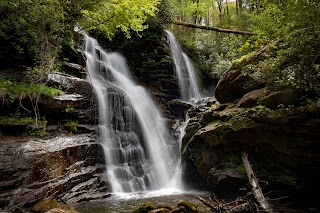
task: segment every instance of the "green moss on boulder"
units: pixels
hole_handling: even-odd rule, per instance
[[[74,208],[66,204],[59,203],[58,201],[49,199],[47,199],[42,201],[41,201],[33,206],[31,210],[34,212],[47,212],[53,209],[58,209],[63,211],[61,212],[70,213],[78,213]]]

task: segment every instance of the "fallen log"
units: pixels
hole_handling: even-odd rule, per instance
[[[252,192],[254,195],[261,208],[265,211],[269,213],[271,213],[273,212],[267,200],[264,196],[260,187],[258,183],[258,181],[256,177],[248,160],[248,156],[247,153],[243,152],[242,153],[242,160],[250,183],[252,187]]]
[[[246,31],[242,31],[229,29],[226,29],[214,27],[200,25],[184,22],[179,21],[175,21],[174,24],[188,27],[192,28],[196,28],[200,29],[216,31],[217,32],[228,33],[244,35],[251,35],[249,36],[255,35],[254,33]]]

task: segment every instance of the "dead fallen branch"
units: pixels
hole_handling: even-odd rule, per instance
[[[215,206],[208,201],[203,198],[199,196],[197,196],[196,199],[197,199],[203,203],[207,206],[212,210],[215,210],[216,208],[216,206]]]
[[[200,29],[216,31],[217,32],[228,33],[244,35],[255,35],[254,33],[246,31],[242,31],[229,29],[225,29],[221,28],[198,25],[190,23],[178,21],[175,21],[174,24],[188,27],[192,28],[196,28]]]
[[[258,181],[256,177],[248,160],[248,156],[247,153],[243,152],[242,153],[242,159],[244,166],[245,170],[246,170],[249,181],[252,187],[252,192],[254,195],[261,208],[265,211],[269,213],[273,212],[267,200],[264,196],[260,187],[258,183]]]
[[[258,179],[256,177],[249,162],[247,153],[242,152],[242,158],[243,164],[247,174],[250,185],[252,186],[251,193],[249,193],[244,197],[238,197],[236,200],[226,203],[224,201],[220,201],[214,198],[214,202],[209,196],[209,201],[199,196],[195,197],[197,199],[210,208],[210,210],[216,213],[229,212],[235,213],[246,212],[246,213],[251,212],[261,212],[259,211],[265,212],[272,213],[273,211],[266,198],[265,198],[259,185]]]
[[[216,198],[214,202],[209,197],[210,201],[207,200],[199,196],[196,197],[197,199],[210,208],[210,210],[216,213],[230,212],[231,213],[242,213],[257,212],[256,210],[258,209],[254,201],[252,194],[248,194],[247,196],[238,198],[234,201],[227,203],[223,202],[223,200],[219,202]]]

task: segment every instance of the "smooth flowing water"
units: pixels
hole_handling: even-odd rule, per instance
[[[202,98],[199,87],[197,74],[193,64],[191,60],[182,50],[180,46],[172,32],[165,30],[165,31],[167,35],[167,39],[171,49],[172,56],[175,66],[176,75],[178,79],[179,88],[180,90],[181,100],[185,101],[189,103],[196,103],[202,99]]]
[[[131,74],[124,57],[118,53],[108,53],[101,47],[95,39],[85,35],[85,40],[84,51],[86,58],[86,63],[89,79],[92,83],[98,101],[99,121],[99,136],[105,151],[107,170],[107,174],[111,184],[113,193],[122,193],[148,191],[166,188],[181,188],[179,143],[171,137],[159,109],[151,98],[149,93],[142,87],[136,84]]]

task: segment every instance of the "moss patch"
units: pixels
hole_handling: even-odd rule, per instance
[[[1,77],[0,78],[0,88],[2,96],[6,96],[10,98],[8,99],[14,100],[21,96],[28,95],[33,96],[37,95],[41,95],[41,94],[46,96],[51,97],[58,95],[60,95],[64,93],[62,90],[44,85],[45,84],[30,84],[18,82],[7,80]]]
[[[150,202],[146,202],[146,203],[134,210],[134,213],[148,213],[148,212],[157,208],[155,205]]]
[[[36,204],[32,207],[32,211],[35,212],[46,212],[52,209],[56,209],[63,210],[63,212],[70,213],[77,213],[77,211],[72,207],[68,205],[60,203],[59,202],[55,200],[47,199],[48,200],[44,200]]]

